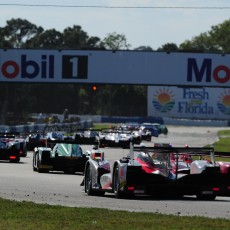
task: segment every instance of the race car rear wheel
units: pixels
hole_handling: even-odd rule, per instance
[[[37,168],[35,166],[35,161],[36,161],[35,157],[36,157],[34,152],[33,157],[33,171],[37,171]]]
[[[89,195],[94,195],[94,192],[92,188],[92,177],[90,169],[90,167],[88,166],[85,173],[85,192]]]
[[[124,197],[122,196],[124,195],[120,190],[120,182],[119,173],[119,169],[117,165],[114,170],[113,183],[113,188],[115,197],[119,199]]]

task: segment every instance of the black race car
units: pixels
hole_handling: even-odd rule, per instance
[[[20,143],[12,141],[6,142],[8,141],[0,141],[0,160],[6,160],[13,163],[13,162],[16,163],[20,162]]]
[[[81,144],[98,144],[97,142],[93,141],[81,140],[81,142],[74,140],[56,140],[54,141],[48,141],[48,147],[37,147],[34,149],[33,160],[33,171],[44,172],[57,171],[61,171],[65,173],[69,173],[74,174],[75,172],[79,172],[84,173],[85,164],[88,160],[88,156],[82,151]]]

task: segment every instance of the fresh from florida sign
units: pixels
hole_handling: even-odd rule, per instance
[[[148,86],[148,116],[172,117],[176,118],[209,119],[230,119],[230,89],[226,88],[204,88],[174,87],[152,86]]]

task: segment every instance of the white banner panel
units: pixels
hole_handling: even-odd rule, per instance
[[[148,86],[148,116],[154,116],[176,118],[206,119],[230,119],[230,88],[185,88],[157,86]]]
[[[132,51],[106,51],[84,50],[54,50],[12,49],[0,49],[0,82],[15,82],[74,83],[122,84],[141,84],[150,85],[183,86],[195,86],[230,87],[230,55],[193,53]]]

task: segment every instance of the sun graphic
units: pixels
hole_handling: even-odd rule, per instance
[[[154,95],[155,100],[156,100],[163,105],[168,103],[173,100],[174,96],[172,92],[169,88],[161,88],[157,90],[156,91]]]
[[[169,94],[165,93],[160,93],[157,98],[158,102],[162,104],[165,104],[169,102],[171,98]]]
[[[219,102],[226,106],[230,106],[230,89],[226,90],[225,90],[220,94],[219,98]]]
[[[230,106],[230,95],[225,95],[223,98],[223,104],[226,106]]]
[[[160,89],[156,90],[153,96],[153,99],[152,103],[155,108],[161,112],[167,112],[171,110],[174,106],[175,104],[174,95],[170,89],[168,88],[158,88]]]
[[[225,114],[230,114],[230,89],[226,89],[228,90],[225,90],[220,94],[219,99],[217,103],[217,105],[220,111],[224,113]]]

